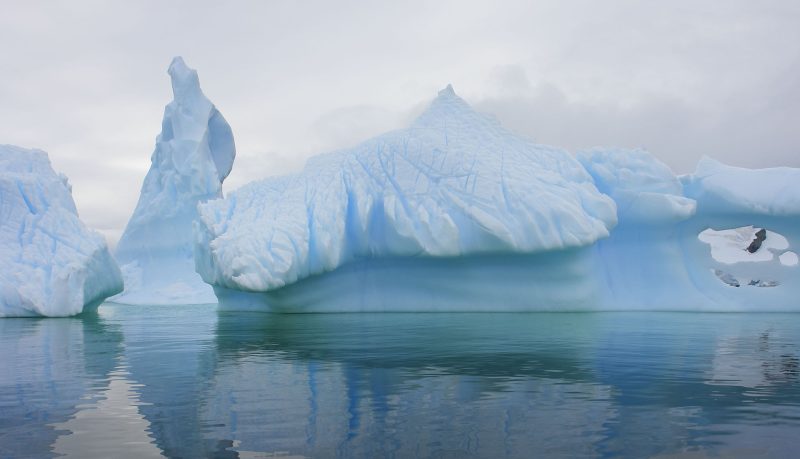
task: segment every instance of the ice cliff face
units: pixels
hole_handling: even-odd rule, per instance
[[[204,303],[216,301],[209,286],[203,283],[194,270],[192,225],[197,216],[197,203],[222,197],[222,183],[231,170],[235,156],[235,148],[232,131],[222,115],[201,91],[196,71],[187,67],[181,57],[176,57],[168,68],[175,99],[166,106],[161,131],[157,139],[151,167],[145,179],[137,206],[117,246],[116,256],[121,264],[126,280],[126,292],[112,300],[127,303]]]
[[[109,253],[105,240],[98,234],[88,229],[79,219],[66,177],[55,174],[45,152],[0,144],[0,317],[19,316],[71,316],[95,307],[106,298],[122,291],[122,278],[118,267]]]
[[[528,254],[584,247],[607,235],[616,223],[615,202],[599,192],[584,168],[565,151],[536,144],[509,132],[493,119],[475,112],[448,86],[409,128],[380,136],[352,148],[312,158],[300,174],[263,180],[241,188],[225,199],[201,204],[196,261],[198,272],[211,284],[224,289],[267,292],[341,267],[351,262],[401,258],[454,260],[460,257],[505,254]]]

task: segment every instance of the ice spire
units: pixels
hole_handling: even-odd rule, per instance
[[[235,156],[235,145],[230,127],[218,110],[203,94],[196,71],[187,66],[181,57],[175,57],[169,67],[174,99],[165,108],[161,132],[157,138],[151,167],[145,179],[137,206],[118,245],[116,254],[126,276],[126,291],[115,301],[136,303],[147,302],[148,297],[156,295],[171,303],[213,301],[213,294],[194,271],[192,225],[197,216],[197,203],[222,197],[222,183],[231,170]]]

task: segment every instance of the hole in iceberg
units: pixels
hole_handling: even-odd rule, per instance
[[[735,287],[740,287],[741,285],[739,281],[735,277],[730,274],[718,269],[711,270],[721,281],[730,286]]]
[[[698,234],[698,239],[710,246],[712,258],[718,263],[730,267],[721,269],[711,269],[716,277],[725,284],[734,287],[774,287],[780,284],[777,280],[770,279],[768,273],[775,274],[773,261],[777,256],[782,266],[796,266],[799,258],[795,252],[789,251],[789,242],[783,235],[766,229],[752,226],[741,227],[721,230],[707,229]],[[745,270],[743,275],[741,270],[737,273],[736,265],[743,263],[752,267],[754,263],[765,263],[764,268],[765,273],[753,272],[752,268]]]
[[[716,230],[710,228],[703,231],[698,235],[698,239],[710,246],[712,258],[719,263],[732,264],[743,262],[767,262],[773,260],[776,252],[786,251],[789,247],[788,241],[783,235],[761,228],[749,226],[730,229]]]
[[[775,287],[781,284],[777,281],[773,280],[749,279],[740,279],[730,273],[717,269],[713,269],[712,272],[724,283],[733,287],[741,287],[742,285],[762,288],[765,287]]]
[[[786,251],[778,257],[782,265],[787,266],[798,266],[798,255],[794,252],[790,251]]]

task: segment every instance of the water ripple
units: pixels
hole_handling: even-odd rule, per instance
[[[105,304],[97,315],[70,319],[18,319],[0,321],[0,457],[487,457],[731,457],[791,457],[800,417],[800,314],[692,314],[594,313],[572,314],[383,314],[277,315],[218,313],[213,306],[137,307]]]

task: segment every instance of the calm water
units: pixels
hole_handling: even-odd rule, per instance
[[[800,428],[800,314],[680,314],[656,313],[508,314],[367,314],[279,316],[217,312],[213,306],[139,307],[105,304],[94,317],[63,319],[0,319],[0,457],[245,457],[686,457],[791,457],[796,453]]]

